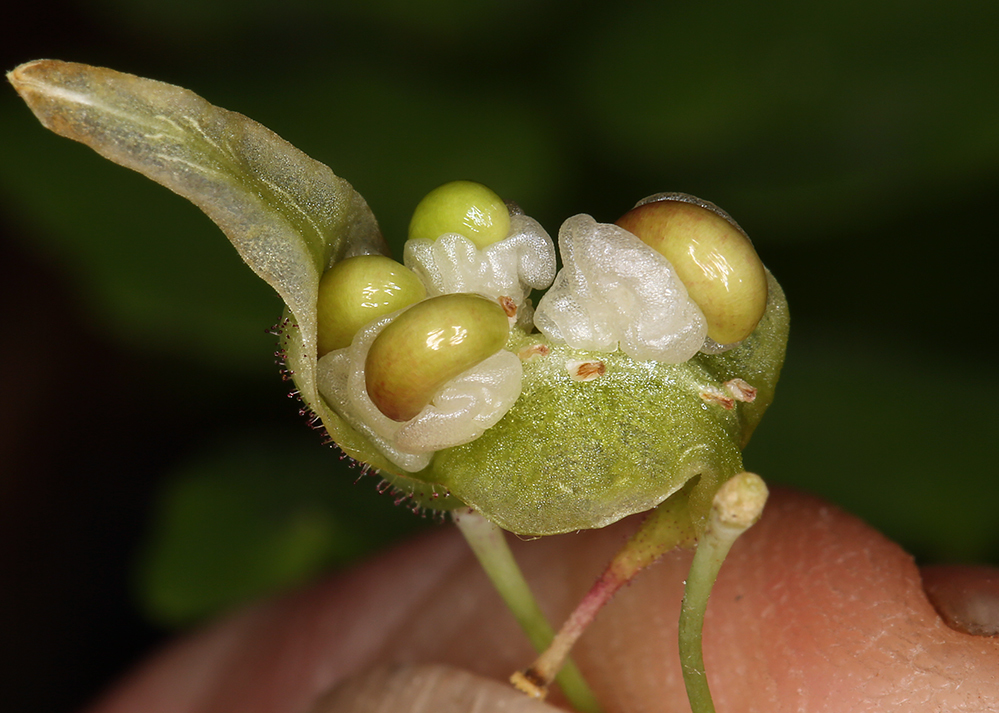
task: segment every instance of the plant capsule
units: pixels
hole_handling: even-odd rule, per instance
[[[405,311],[382,331],[372,343],[365,362],[365,382],[368,394],[375,406],[388,418],[401,422],[411,420],[425,407],[444,384],[499,351],[505,344],[509,335],[509,321],[502,307],[493,300],[471,294],[449,294],[427,299]]]
[[[664,199],[641,204],[622,216],[616,223],[662,254],[673,266],[688,292],[690,298],[703,311],[708,327],[708,337],[719,344],[733,344],[746,338],[756,327],[763,315],[767,302],[767,279],[764,267],[751,243],[742,231],[719,214],[697,203],[681,199]]]
[[[380,255],[363,255],[342,260],[324,273],[319,283],[317,307],[318,333],[318,353],[320,357],[331,351],[349,346],[354,336],[360,328],[377,318],[417,302],[426,296],[425,288],[415,273],[390,258]]]
[[[479,183],[465,180],[460,180],[443,184],[426,195],[417,206],[409,226],[409,239],[435,240],[443,234],[455,233],[468,237],[480,250],[507,237],[510,229],[509,209],[499,196],[487,187]]]

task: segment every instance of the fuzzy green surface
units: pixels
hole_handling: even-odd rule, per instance
[[[701,476],[690,495],[690,513],[696,529],[701,530],[718,485],[742,469],[741,452],[771,402],[783,362],[789,321],[786,299],[777,281],[768,274],[770,296],[766,313],[754,333],[737,348],[718,355],[699,354],[687,362],[675,365],[634,361],[622,353],[583,352],[549,342],[543,335],[514,330],[506,347],[513,351],[544,343],[551,352],[525,362],[522,395],[503,419],[473,442],[439,451],[427,469],[415,474],[395,473],[363,438],[343,423],[339,433],[355,437],[339,444],[368,462],[377,462],[391,482],[427,508],[448,509],[463,501],[503,528],[521,535],[545,535],[604,526],[628,515],[653,508],[695,477]],[[752,403],[734,402],[730,410],[701,398],[702,391],[724,390],[723,382],[739,377],[758,389]],[[607,368],[604,375],[588,382],[570,379],[566,361],[602,361]]]
[[[741,451],[771,401],[782,364],[788,329],[787,306],[779,286],[770,276],[771,301],[757,331],[738,348],[720,355],[700,355],[680,365],[633,361],[622,353],[582,352],[548,342],[542,335],[516,332],[506,347],[514,351],[535,344],[547,344],[551,353],[525,362],[522,395],[504,418],[472,443],[439,452],[429,468],[418,475],[445,486],[449,492],[504,528],[523,535],[543,535],[603,526],[633,513],[651,509],[696,476],[701,477],[691,494],[691,512],[696,527],[700,529],[718,485],[742,469]],[[705,390],[722,389],[725,380],[743,378],[759,390],[753,403],[733,403],[731,410],[700,397]],[[597,360],[605,363],[606,373],[592,381],[574,381],[565,366],[567,361]]]
[[[439,452],[432,465],[435,476],[455,495],[507,529],[523,534],[539,535],[603,526],[628,514],[650,509],[682,486],[688,479],[701,472],[709,479],[728,477],[742,468],[737,444],[739,429],[735,413],[708,406],[697,394],[711,379],[701,368],[632,361],[623,353],[580,353],[558,344],[547,356],[525,367],[524,389],[519,401],[506,417],[473,443]],[[570,379],[565,363],[582,358],[604,361],[607,373],[597,379],[581,382]],[[528,335],[524,343],[538,341]]]

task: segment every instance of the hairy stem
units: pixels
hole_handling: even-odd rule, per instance
[[[709,596],[722,564],[735,540],[759,519],[768,495],[767,488],[760,477],[744,471],[726,482],[717,493],[713,501],[706,530],[699,540],[687,579],[679,624],[679,646],[683,677],[693,713],[715,713],[704,666],[702,643],[702,630]]]
[[[469,544],[492,583],[537,651],[544,651],[552,641],[554,632],[541,610],[507,544],[502,530],[470,508],[463,508],[452,512],[453,519]],[[556,679],[563,693],[575,709],[581,713],[601,713],[601,707],[579,670],[572,661],[567,661]]]

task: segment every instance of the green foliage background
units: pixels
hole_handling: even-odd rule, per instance
[[[818,493],[875,525],[925,561],[999,561],[999,485],[993,453],[998,421],[994,388],[997,233],[993,207],[999,182],[999,4],[981,2],[703,3],[655,2],[327,2],[94,0],[20,12],[4,29],[4,68],[43,56],[107,66],[179,84],[262,123],[351,181],[373,207],[391,244],[400,249],[410,212],[423,194],[443,181],[466,177],[486,183],[556,232],[562,219],[580,211],[609,222],[650,193],[678,189],[717,202],[740,221],[787,292],[792,312],[792,341],[776,402],[746,453],[746,465],[769,480]],[[5,507],[23,512],[25,485],[41,477],[49,484],[29,506],[43,511],[68,492],[107,492],[101,507],[69,511],[84,530],[126,518],[120,537],[141,542],[136,589],[146,612],[160,623],[184,623],[354,559],[425,522],[374,493],[375,478],[362,478],[309,431],[283,392],[264,329],[280,317],[280,301],[242,265],[220,232],[188,203],[40,127],[10,89],[0,95],[0,191],[7,266],[2,417]],[[55,430],[49,451],[18,451],[45,429]],[[126,500],[110,492],[125,482]]]

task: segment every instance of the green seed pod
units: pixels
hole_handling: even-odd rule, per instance
[[[744,340],[757,326],[767,306],[767,281],[765,269],[747,236],[724,213],[708,203],[681,194],[669,194],[662,198],[640,204],[615,222],[641,239],[669,260],[687,289],[689,296],[701,309],[707,321],[709,338],[720,344],[731,344]]]
[[[484,248],[507,237],[510,227],[509,210],[501,198],[486,186],[472,181],[459,180],[450,182],[438,187],[425,196],[415,210],[409,226],[409,238],[433,240],[446,233],[457,233],[469,239],[480,249]]]
[[[426,296],[425,288],[415,273],[390,258],[380,255],[363,255],[342,260],[324,273],[319,283],[317,306],[318,332],[318,353],[320,357],[331,351],[349,346],[354,336],[361,327],[375,319],[419,301]]]
[[[767,494],[761,480],[743,471],[741,452],[773,397],[787,341],[788,310],[780,287],[761,265],[747,237],[720,209],[688,196],[664,193],[642,203],[617,223],[669,259],[705,317],[694,344],[732,348],[700,350],[680,362],[644,358],[607,344],[586,349],[510,323],[498,302],[462,290],[419,302],[397,315],[393,308],[422,295],[422,287],[392,288],[389,303],[368,308],[363,297],[373,270],[347,265],[358,274],[327,277],[332,286],[320,289],[320,271],[351,256],[388,250],[366,202],[344,181],[247,117],[220,109],[182,88],[85,65],[42,60],[21,66],[8,76],[46,126],[152,178],[193,201],[220,225],[246,262],[282,296],[288,308],[282,327],[282,352],[299,394],[344,452],[378,469],[400,495],[419,507],[476,509],[487,528],[460,524],[487,571],[535,643],[552,636],[494,525],[522,535],[553,534],[606,525],[632,513],[657,509],[622,550],[523,680],[533,695],[543,695],[576,637],[613,592],[670,547],[697,540],[679,624],[679,650],[692,709],[714,710],[703,667],[701,632],[710,588],[735,537],[758,518]],[[435,239],[446,232],[462,234],[482,249],[510,234],[509,209],[479,184],[460,182],[437,189],[416,209],[410,237]],[[569,666],[562,690],[579,711],[600,709],[584,682]],[[521,278],[524,240],[515,220],[515,237],[484,256],[489,264],[505,250],[519,259],[512,276]],[[561,298],[584,311],[593,307],[592,282],[577,280]],[[623,250],[608,249],[596,258],[613,278],[620,264],[636,261]],[[351,345],[318,360],[317,333],[331,320],[327,343]],[[639,258],[655,257],[616,228]],[[545,276],[554,262],[543,248],[540,271]],[[513,294],[503,290],[493,295],[517,307]],[[657,259],[648,279],[669,270]],[[652,296],[679,295],[683,291],[655,288]],[[347,293],[346,306],[337,308],[335,293]],[[628,301],[624,299],[601,300],[600,308]],[[510,286],[542,286],[532,278]]]
[[[509,320],[501,306],[493,301],[473,294],[450,294],[428,299],[406,311],[382,331],[372,344],[365,362],[366,387],[371,400],[383,414],[396,421],[409,421],[422,410],[445,383],[499,351],[506,343],[509,333]]]
[[[379,444],[387,439],[352,422],[324,392],[343,392],[354,374],[362,392],[370,387],[357,368],[335,378],[317,360],[318,290],[322,269],[349,256],[388,251],[368,204],[345,181],[247,117],[217,108],[185,89],[108,70],[51,60],[21,66],[10,79],[45,125],[191,199],[219,224],[248,265],[280,294],[287,307],[281,327],[281,352],[299,395],[346,454],[374,468],[416,506],[445,509],[468,505],[499,526],[522,535],[553,534],[606,525],[627,515],[648,510],[678,494],[687,498],[694,529],[703,529],[717,487],[742,469],[741,451],[771,401],[783,361],[789,320],[786,302],[774,278],[754,294],[768,305],[757,327],[743,315],[745,337],[737,347],[718,353],[699,352],[687,361],[673,364],[632,359],[624,352],[575,349],[519,326],[509,327],[500,305],[463,293],[436,299],[478,300],[487,326],[469,330],[475,353],[466,360],[452,358],[461,348],[430,356],[426,338],[433,319],[425,318],[421,345],[417,329],[402,330],[406,314],[435,299],[411,306],[387,332],[372,360],[372,375],[381,368],[406,398],[419,391],[415,404],[444,394],[433,390],[449,365],[458,370],[490,356],[522,355],[519,395],[499,419],[472,440],[434,450],[421,470],[411,470],[388,457]],[[656,210],[693,204],[724,218],[717,209],[691,198],[672,195]],[[713,334],[713,340],[726,343],[741,335]]]

